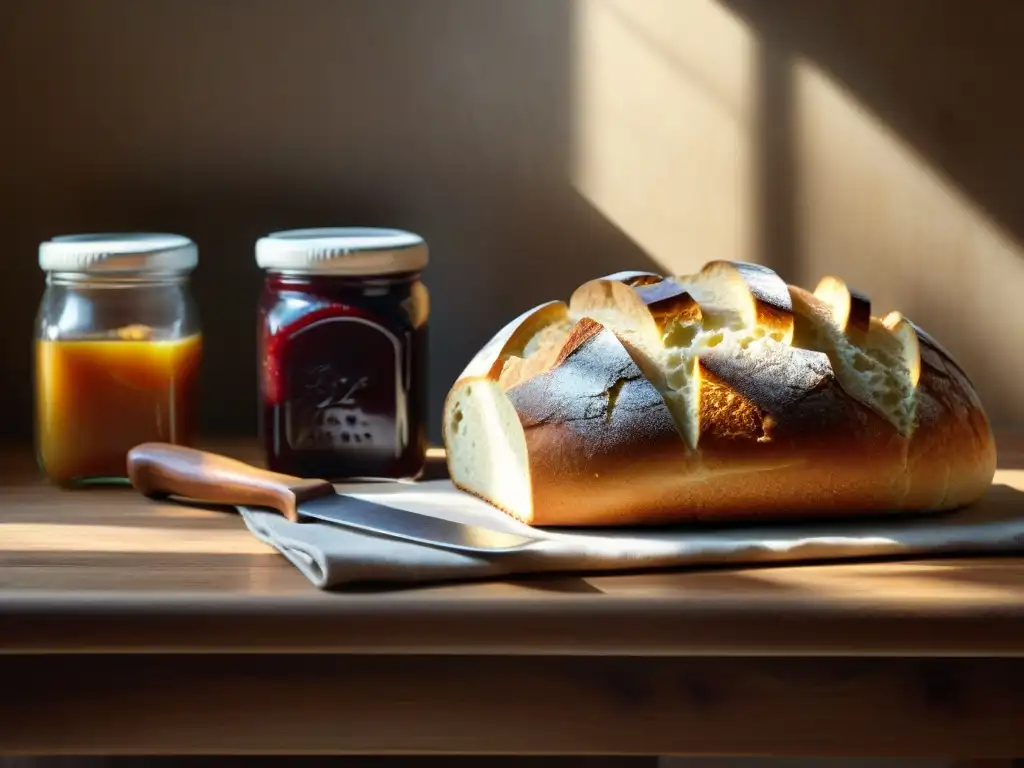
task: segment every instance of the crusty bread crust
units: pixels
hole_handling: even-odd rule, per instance
[[[558,341],[544,369],[498,391],[514,408],[525,443],[530,503],[505,512],[538,526],[618,526],[706,521],[784,519],[945,510],[972,503],[986,492],[995,472],[996,446],[984,408],[962,368],[930,336],[918,331],[909,368],[918,362],[912,424],[905,430],[891,413],[843,388],[827,348],[838,332],[860,340],[867,335],[863,296],[838,292],[844,328],[833,322],[834,312],[825,300],[793,285],[785,297],[763,268],[740,264],[738,271],[716,265],[732,276],[743,272],[752,288],[760,327],[785,334],[787,343],[766,343],[741,353],[729,345],[705,348],[695,358],[697,445],[689,447],[654,376],[649,351],[589,316],[579,317]],[[670,298],[669,305],[648,302],[661,330],[669,320],[663,307],[673,307],[692,322],[693,302],[682,300],[677,289],[646,276],[630,288]],[[446,402],[444,438],[449,451],[456,439],[449,402],[463,404],[462,388],[483,378],[498,383],[500,372],[457,381]],[[502,508],[500,502],[461,468],[451,474],[456,485]],[[484,442],[507,439],[494,432],[480,436]],[[881,322],[869,317],[874,332],[885,334]]]
[[[626,525],[636,523],[638,516],[665,516],[677,507],[673,484],[664,480],[681,475],[691,457],[659,392],[644,376],[617,336],[597,323],[585,318],[573,330],[560,363],[549,371],[509,390],[507,394],[518,414],[525,433],[534,493],[532,523],[538,525]]]
[[[550,301],[532,308],[510,322],[489,340],[473,358],[459,376],[460,379],[482,376],[496,378],[500,375],[506,361],[512,356],[520,356],[533,337],[546,327],[566,319],[567,307],[564,302]]]

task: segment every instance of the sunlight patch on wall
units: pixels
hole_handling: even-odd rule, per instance
[[[1024,374],[1024,355],[1008,354],[1005,346],[1024,336],[1024,250],[977,205],[891,129],[862,106],[843,87],[810,62],[797,60],[794,66],[794,103],[799,195],[801,264],[795,279],[813,284],[822,274],[837,274],[872,297],[875,314],[898,308],[941,340],[974,376],[992,417],[1024,418],[1024,406],[1009,397]]]
[[[572,180],[577,191],[667,270],[676,273],[693,271],[707,260],[718,258],[753,258],[754,192],[751,137],[754,41],[751,32],[734,16],[709,0],[576,0],[575,13],[573,112],[574,118]]]

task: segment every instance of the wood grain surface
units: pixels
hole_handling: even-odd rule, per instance
[[[30,456],[23,451],[5,454],[0,471],[0,652],[345,652],[516,654],[767,655],[1024,655],[1024,558],[956,559],[593,576],[562,576],[396,590],[363,590],[335,594],[319,592],[271,548],[254,539],[233,511],[146,500],[130,489],[61,491],[36,478]],[[1022,489],[1020,442],[1006,442],[998,482]],[[255,447],[247,444],[209,447],[251,461]],[[433,454],[432,477],[444,469],[438,453]]]

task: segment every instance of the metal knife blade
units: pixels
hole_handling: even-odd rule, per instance
[[[493,553],[519,549],[537,540],[494,529],[439,518],[386,505],[353,496],[338,494],[334,497],[326,496],[299,504],[298,511],[300,516],[383,536],[472,553]]]

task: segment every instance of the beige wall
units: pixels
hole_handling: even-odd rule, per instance
[[[994,417],[1005,423],[1024,424],[1024,401],[1012,395],[1024,372],[1024,319],[1024,211],[1017,200],[1024,159],[1018,144],[1024,125],[1017,81],[1024,55],[1017,46],[1024,6],[1011,0],[773,0],[107,0],[2,0],[0,9],[0,226],[4,239],[0,285],[7,349],[0,359],[0,385],[11,414],[0,434],[29,433],[29,339],[42,280],[33,260],[37,241],[58,232],[152,227],[183,231],[200,242],[202,265],[196,279],[208,336],[206,423],[210,431],[251,431],[254,411],[253,306],[260,279],[250,249],[261,232],[282,227],[361,223],[404,226],[423,232],[434,249],[427,279],[434,296],[432,398],[435,419],[445,389],[470,353],[499,323],[531,303],[562,295],[587,277],[622,268],[692,269],[708,258],[746,258],[770,264],[793,282],[836,272],[873,297],[878,311],[901,309],[946,342],[975,378]]]

